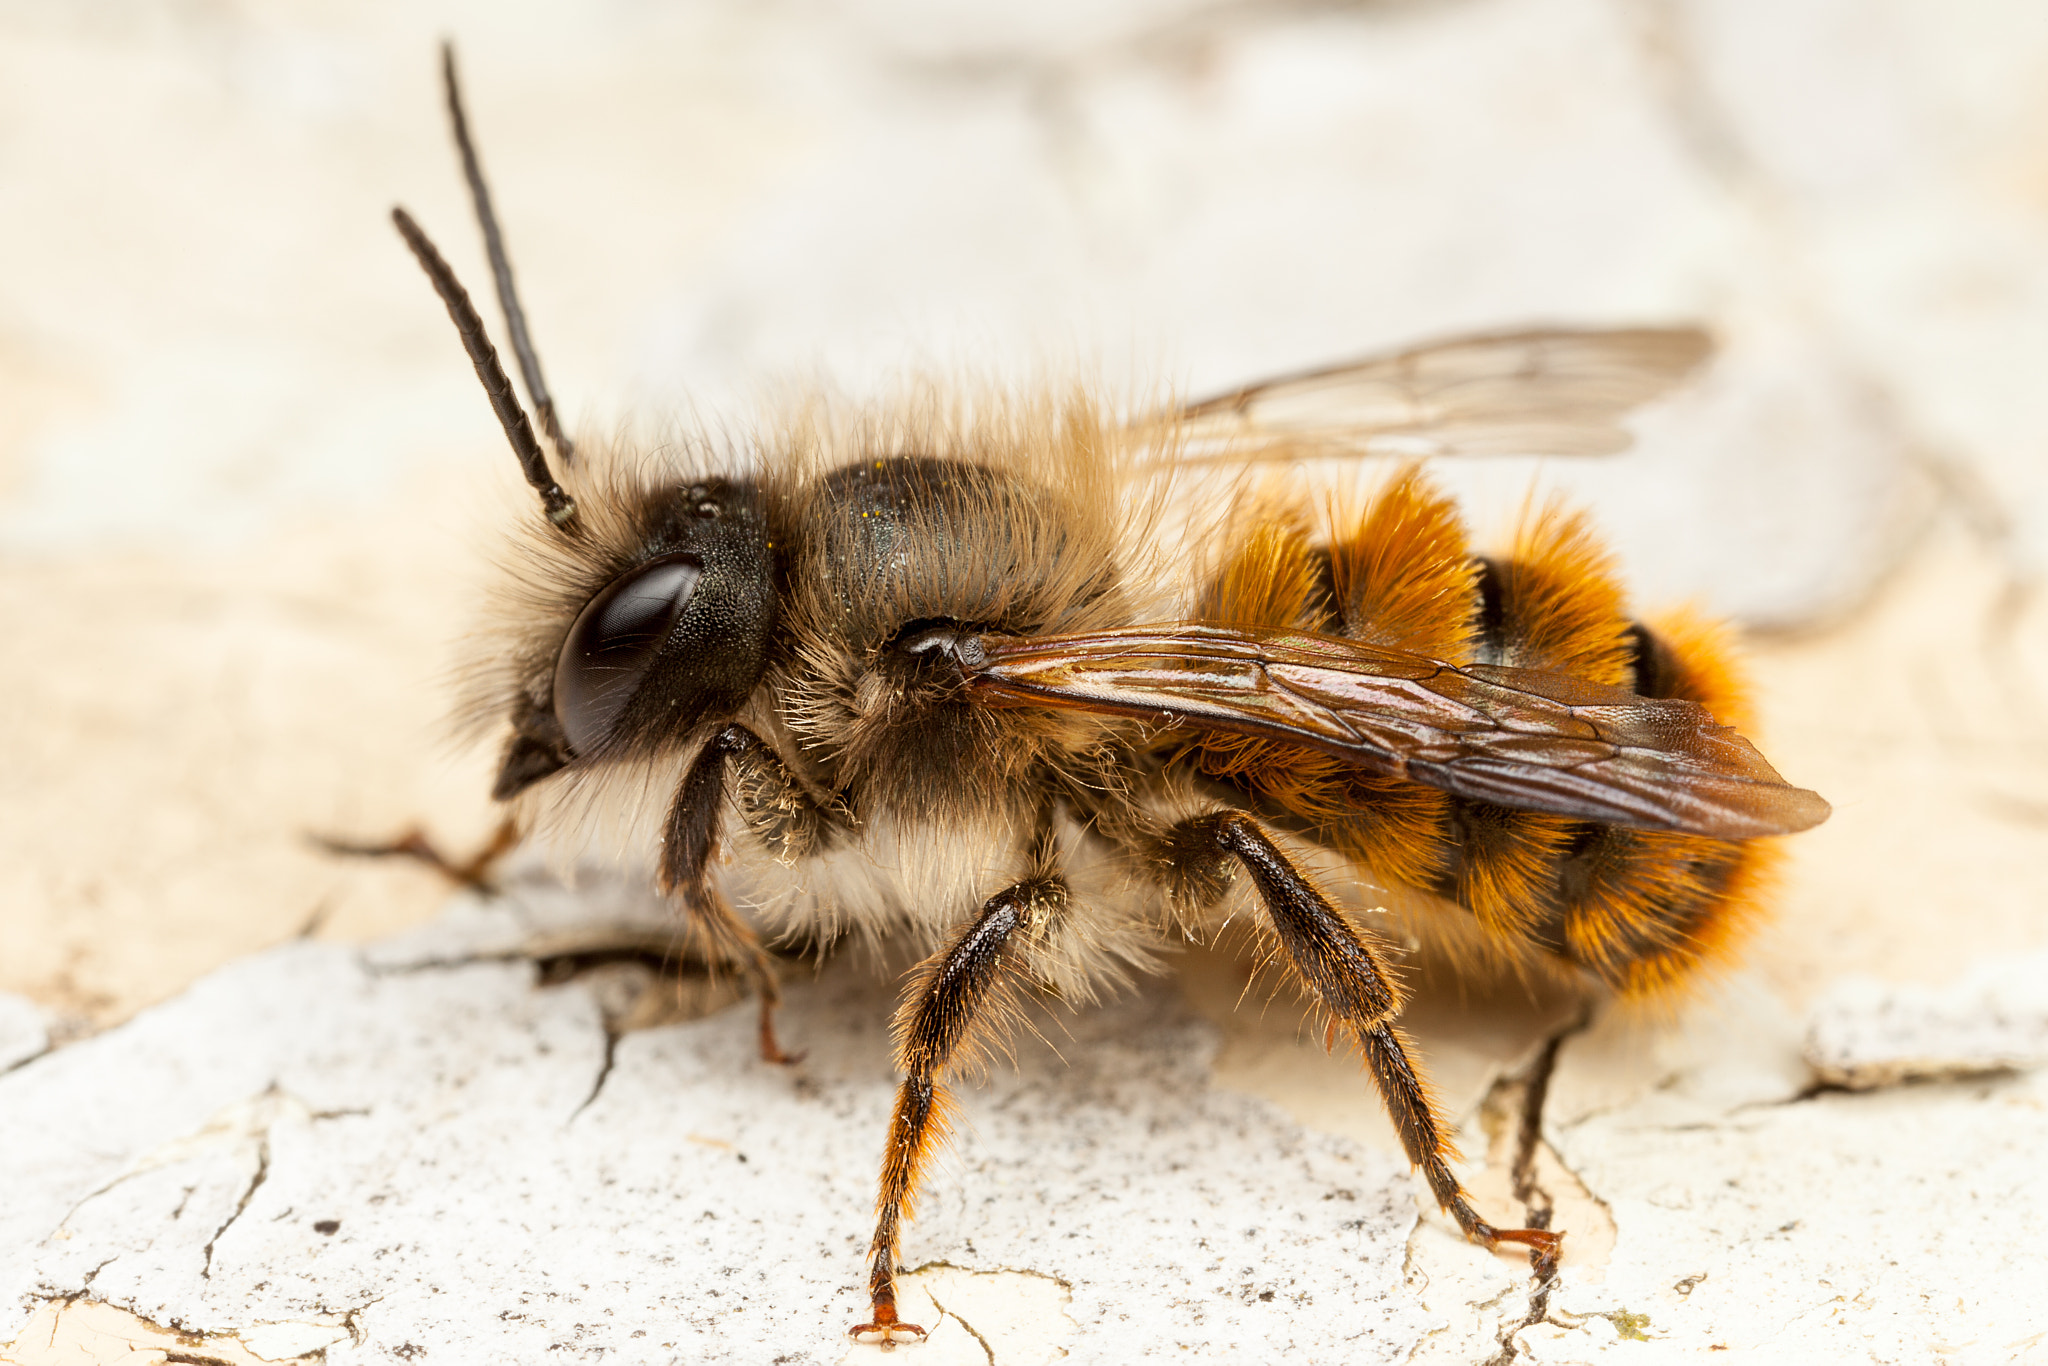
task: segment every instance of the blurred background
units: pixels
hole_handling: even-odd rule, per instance
[[[486,279],[437,90],[437,42],[457,39],[472,116],[549,379],[576,425],[744,418],[789,380],[862,392],[909,366],[995,372],[1086,366],[1115,384],[1207,390],[1461,330],[1546,323],[1704,322],[1724,349],[1699,385],[1642,419],[1639,449],[1615,460],[1446,466],[1481,536],[1498,535],[1532,483],[1591,501],[1647,605],[1694,599],[1753,628],[1772,761],[1837,803],[1832,823],[1794,843],[1782,917],[1757,946],[1759,970],[1791,1000],[1846,972],[1943,982],[1984,957],[2048,941],[2048,640],[2036,590],[2048,544],[2048,10],[2032,0],[1057,0],[1031,5],[739,3],[468,4],[97,0],[0,5],[0,804],[0,990],[30,998],[64,1038],[119,1020],[227,960],[298,935],[366,939],[430,914],[447,888],[423,869],[324,856],[307,832],[377,839],[418,821],[456,848],[487,833],[489,757],[445,740],[446,671],[516,472],[449,325],[385,215],[406,203],[476,290]]]

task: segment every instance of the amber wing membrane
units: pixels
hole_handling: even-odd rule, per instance
[[[1476,664],[1459,667],[1417,654],[1319,635],[1172,623],[1107,633],[1020,639],[984,637],[960,656],[970,684],[991,698],[1129,716],[1181,727],[1284,741],[1336,756],[1368,773],[1397,778],[1515,809],[1550,812],[1626,827],[1737,840],[1792,833],[1825,820],[1830,807],[1818,794],[1786,784],[1751,744],[1692,701],[1648,698],[1553,672]]]
[[[1215,460],[1252,461],[1327,456],[1537,455],[1590,456],[1618,453],[1632,442],[1621,420],[1631,410],[1664,393],[1696,370],[1712,351],[1711,338],[1698,328],[1677,327],[1597,330],[1545,329],[1474,335],[1278,378],[1146,416],[1132,425],[1137,431],[1173,430],[1181,463]]]

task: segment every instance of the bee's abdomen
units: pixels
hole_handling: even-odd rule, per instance
[[[1366,776],[1322,756],[1264,741],[1211,737],[1198,743],[1199,766],[1302,822],[1380,879],[1429,890],[1471,914],[1490,940],[1512,954],[1536,954],[1580,968],[1626,994],[1654,993],[1721,952],[1742,923],[1766,855],[1764,846],[1678,834],[1639,831],[1457,798],[1432,788]],[[1215,578],[1205,614],[1232,620],[1315,629],[1446,660],[1548,670],[1650,696],[1697,700],[1725,724],[1746,725],[1748,705],[1721,631],[1708,623],[1680,615],[1646,626],[1628,617],[1612,564],[1581,517],[1550,509],[1531,517],[1503,558],[1472,557],[1453,506],[1412,472],[1396,480],[1359,514],[1329,528],[1320,550],[1296,524],[1272,517],[1251,532]]]
[[[1777,856],[1774,842],[1732,842],[1674,833],[1593,826],[1560,863],[1555,929],[1562,933],[1564,955],[1625,993],[1643,996],[1673,986],[1703,963],[1726,955],[1751,922],[1761,888]],[[1722,722],[1746,730],[1752,722],[1748,690],[1735,671],[1734,653],[1725,628],[1685,612],[1661,618],[1653,627],[1631,626],[1636,646],[1636,690],[1646,696],[1696,700]]]
[[[1530,948],[1572,964],[1626,995],[1642,995],[1676,984],[1702,962],[1723,952],[1744,921],[1765,852],[1758,845],[1666,832],[1649,832],[1453,799],[1432,889],[1458,902],[1488,929],[1519,937]],[[1549,512],[1531,521],[1506,559],[1482,562],[1473,634],[1473,655],[1483,662],[1553,670],[1653,697],[1698,700],[1725,723],[1747,723],[1747,698],[1731,671],[1727,643],[1711,624],[1680,616],[1653,628],[1627,618],[1611,566],[1579,519]]]

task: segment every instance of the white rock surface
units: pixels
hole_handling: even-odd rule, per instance
[[[32,1001],[12,993],[0,992],[0,1072],[4,1072],[43,1053],[51,1045],[48,1015]]]
[[[2048,1143],[2048,1082],[2038,1072],[1993,1081],[1762,1104],[1672,1126],[1620,1111],[1550,1130],[1563,1162],[1606,1203],[1621,1234],[1599,1282],[1567,1272],[1551,1299],[1549,1320],[1514,1337],[1527,1361],[2026,1362],[2041,1360],[2048,1337],[2048,1255],[2029,1232],[2048,1216],[2048,1185],[2040,1177],[2038,1155]]]
[[[1566,1264],[1542,1322],[1510,1333],[1522,1361],[2032,1362],[2048,1343],[2048,1254],[2025,1231],[2048,1215],[2048,1191],[2035,1158],[2048,1140],[2048,1076],[2038,1071],[1848,1095],[1817,1089],[1797,1060],[1802,1024],[1754,990],[1736,983],[1661,1029],[1612,1015],[1562,1048],[1546,1108],[1545,1138],[1569,1173],[1610,1213],[1617,1236],[1604,1265]],[[1816,1027],[1845,1008],[1832,995],[1813,1012]],[[1893,1001],[1912,1002],[1919,992],[1893,987]]]
[[[33,1366],[64,1361],[63,1303],[75,1296],[257,1359],[394,1360],[872,1361],[839,1335],[857,1317],[875,1160],[893,1091],[885,1035],[893,988],[848,960],[792,987],[783,1027],[810,1055],[791,1072],[754,1061],[750,1008],[616,1037],[584,984],[542,988],[512,945],[571,933],[574,897],[526,893],[490,904],[462,898],[439,923],[364,951],[302,942],[230,966],[123,1027],[0,1076],[0,1341]],[[963,1099],[960,1132],[909,1235],[906,1310],[934,1330],[922,1363],[1180,1360],[1473,1363],[1512,1346],[1527,1361],[1668,1360],[2023,1362],[2048,1332],[2048,1256],[2023,1232],[2048,1218],[2037,1156],[2048,1144],[2048,1073],[1850,1094],[1815,1092],[1798,1056],[1801,1022],[1739,983],[1660,1029],[1611,1015],[1564,1046],[1551,1085],[1536,1180],[1572,1250],[1539,1315],[1526,1270],[1460,1243],[1437,1214],[1417,1225],[1415,1182],[1391,1153],[1310,1131],[1209,1079],[1216,1034],[1162,990],[1056,1022]],[[632,922],[641,899],[612,887],[581,932]],[[1486,1198],[1515,1142],[1510,1125],[1474,1187]],[[1352,1065],[1331,1059],[1328,1085],[1367,1086]]]
[[[509,950],[522,934],[566,934],[572,896],[525,895],[488,904],[464,898],[434,927],[364,950],[300,943],[232,965],[136,1021],[0,1076],[0,1336],[25,1363],[101,1359],[26,1351],[35,1326],[57,1344],[62,1304],[77,1296],[260,1360],[633,1360],[862,1362],[880,1357],[839,1337],[857,1317],[873,1167],[893,1093],[885,1033],[892,986],[846,962],[792,987],[783,1032],[810,1052],[795,1072],[754,1062],[749,1008],[615,1038],[585,985],[543,988]],[[1456,1241],[1437,1215],[1417,1226],[1413,1178],[1390,1153],[1304,1130],[1267,1105],[1212,1086],[1214,1032],[1155,986],[1133,1000],[1060,1021],[965,1096],[961,1130],[909,1235],[906,1309],[935,1330],[920,1363],[1243,1359],[1247,1362],[1478,1362],[1512,1342],[1516,1360],[1766,1360],[1770,1362],[2024,1362],[2048,1338],[2048,1254],[2022,1232],[2048,1220],[2037,1155],[2048,1146],[2048,1076],[2039,1071],[1851,1096],[1814,1091],[1798,1060],[1799,1023],[1751,988],[1726,990],[1661,1031],[1611,1017],[1566,1044],[1551,1084],[1537,1184],[1574,1235],[1567,1267],[1532,1320],[1528,1273]],[[635,896],[611,889],[606,924],[631,921]],[[1846,1009],[1829,996],[1816,1026]]]
[[[844,1329],[863,1315],[862,1266],[877,1160],[893,1091],[886,1042],[890,987],[842,966],[792,990],[783,1031],[810,1055],[788,1073],[754,1061],[751,1010],[622,1037],[611,1051],[596,1002],[582,988],[536,989],[530,966],[492,961],[380,969],[352,950],[304,943],[234,964],[124,1027],[31,1064],[1,1081],[0,1342],[16,1336],[38,1302],[85,1293],[186,1333],[234,1334],[249,1348],[325,1346],[329,1363],[399,1359],[829,1361],[845,1355]],[[906,1249],[911,1266],[937,1260],[956,1270],[921,1283],[957,1322],[1041,1354],[1073,1335],[1107,1360],[1180,1360],[1282,1352],[1300,1361],[1401,1361],[1431,1324],[1399,1285],[1415,1205],[1403,1162],[1298,1128],[1263,1103],[1213,1090],[1206,1080],[1214,1033],[1156,992],[1077,1020],[967,1097],[956,1152],[942,1163]],[[1038,1277],[1043,1314],[974,1310],[975,1272]]]
[[[1898,986],[1869,979],[1849,979],[1835,985],[1815,1008],[1804,1052],[1820,1081],[1854,1090],[1866,1090],[1907,1081],[1957,1077],[2048,1065],[2048,955],[2036,953],[1985,966],[1946,990]]]

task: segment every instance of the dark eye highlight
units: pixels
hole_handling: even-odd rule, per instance
[[[658,558],[619,578],[589,601],[574,623],[559,655],[554,683],[554,709],[573,753],[587,756],[603,747],[692,599],[703,575],[702,561],[696,554],[682,553]]]

